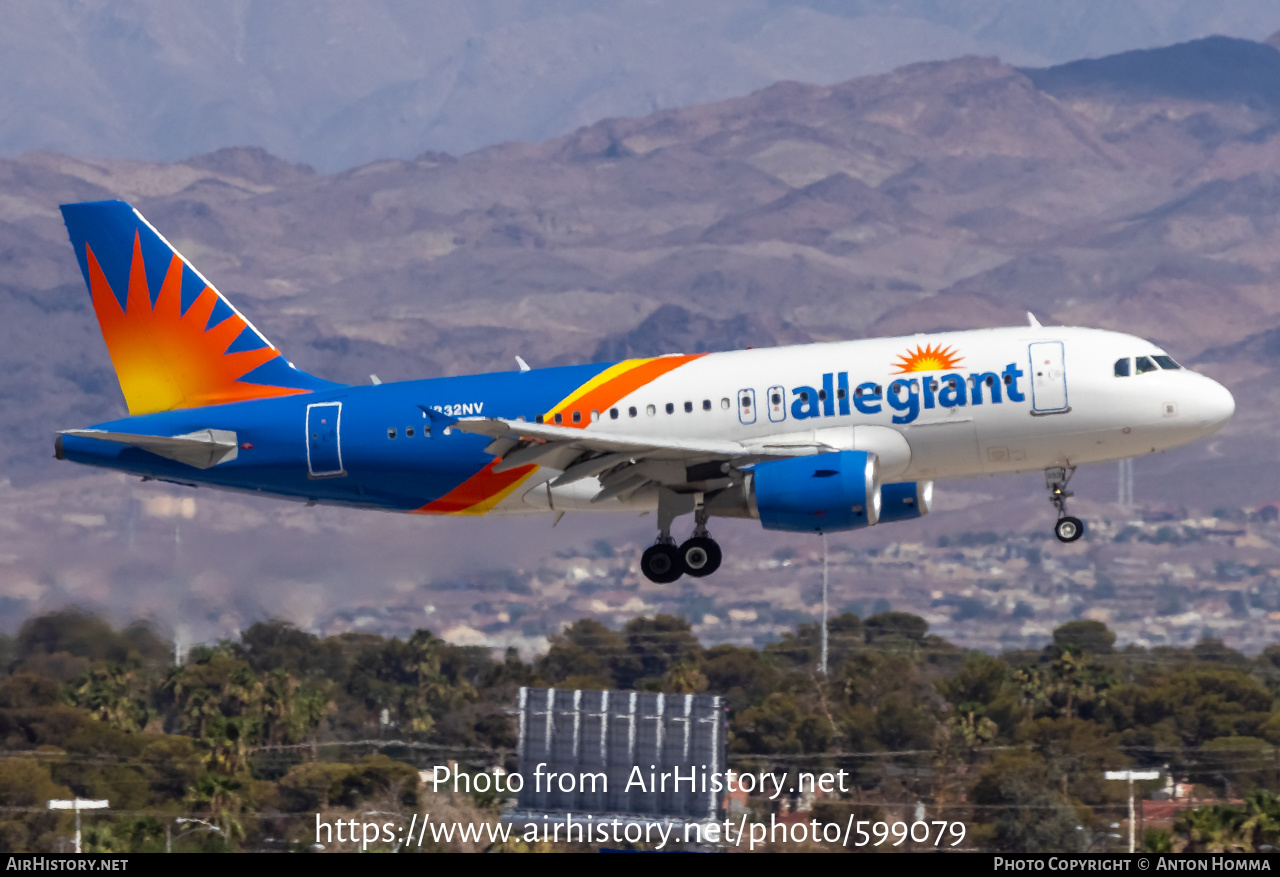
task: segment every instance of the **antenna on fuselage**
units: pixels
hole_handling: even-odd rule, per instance
[[[1028,311],[1026,315],[1028,319],[1028,325],[1033,328],[1042,328],[1042,325],[1032,312]]]
[[[515,358],[521,372],[527,372],[531,370],[530,366],[527,363],[521,356],[517,355],[513,358]]]

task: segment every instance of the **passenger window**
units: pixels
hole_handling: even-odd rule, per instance
[[[723,397],[721,402],[721,406],[722,410],[728,410],[731,405],[730,401],[727,397]]]
[[[693,403],[690,401],[686,401],[684,404],[684,409],[686,413],[691,413],[693,409]]]
[[[1163,369],[1168,370],[1178,370],[1183,368],[1170,357],[1166,355],[1156,355],[1151,358]]]
[[[670,415],[674,413],[674,404],[669,402],[665,404],[665,409],[666,413]]]
[[[617,408],[610,408],[610,418],[614,420],[619,419],[619,413]],[[634,417],[634,409],[632,409],[633,415]]]
[[[656,408],[654,404],[649,404],[646,408],[646,412],[648,416],[654,416],[656,413]]]
[[[1131,370],[1131,360],[1126,357],[1116,361],[1114,368],[1114,375],[1117,377],[1123,377],[1130,376]]]
[[[405,431],[406,437],[413,437],[415,433],[413,427],[408,427]]]
[[[702,405],[703,411],[710,411],[712,408],[712,404],[710,399],[704,399]]]
[[[842,400],[846,398],[847,392],[846,388],[838,388],[837,391],[837,399]]]
[[[395,439],[397,436],[397,430],[394,428],[390,428],[387,430],[388,438],[391,439]]]
[[[1005,385],[1012,385],[1012,376],[1007,373],[1003,375],[1003,381]],[[932,388],[936,390],[936,386]]]
[[[801,391],[798,395],[799,399],[803,402],[807,402],[809,397],[808,392],[806,391]]]
[[[638,413],[636,406],[631,406],[628,410],[628,416],[632,418],[636,417]]]
[[[562,413],[556,413],[554,416],[554,424],[562,424],[563,420],[563,416]]]
[[[825,389],[818,391],[818,397],[819,401],[826,401],[827,395]]]
[[[744,394],[741,398],[741,406],[745,409],[751,409],[751,400],[750,396]]]
[[[573,423],[581,423],[581,412],[575,410],[572,414],[572,419]]]
[[[597,410],[592,410],[590,416],[591,422],[597,422],[600,417],[600,412]]]
[[[770,398],[771,404],[776,405],[780,405],[782,401],[781,393],[773,393]]]
[[[1143,356],[1135,358],[1136,373],[1141,374],[1157,370],[1157,366],[1153,363],[1149,357]]]

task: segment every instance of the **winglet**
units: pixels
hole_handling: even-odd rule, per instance
[[[1028,325],[1033,328],[1042,328],[1042,325],[1032,312],[1027,311]]]

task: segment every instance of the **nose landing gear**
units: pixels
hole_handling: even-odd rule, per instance
[[[1063,543],[1070,543],[1076,541],[1083,535],[1085,528],[1084,524],[1080,519],[1067,514],[1066,500],[1074,494],[1066,489],[1077,468],[1073,466],[1067,467],[1052,467],[1045,470],[1046,484],[1050,493],[1049,499],[1058,512],[1058,519],[1054,527],[1055,536]]]

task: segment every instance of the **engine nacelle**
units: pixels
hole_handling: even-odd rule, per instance
[[[880,488],[881,504],[879,522],[890,522],[913,519],[922,517],[930,511],[932,501],[933,481],[883,484]]]
[[[875,454],[865,451],[842,451],[761,463],[753,468],[747,495],[748,507],[752,517],[757,517],[765,529],[804,532],[851,530],[873,525],[880,519],[881,503],[878,460]]]

